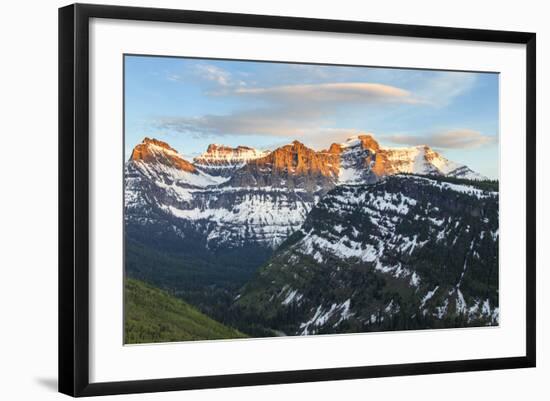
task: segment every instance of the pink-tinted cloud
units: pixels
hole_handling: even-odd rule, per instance
[[[496,136],[483,134],[478,131],[467,129],[457,129],[425,135],[420,136],[403,134],[384,136],[384,139],[394,143],[408,145],[428,145],[436,148],[449,149],[471,149],[480,147],[486,145],[497,143],[498,139]]]

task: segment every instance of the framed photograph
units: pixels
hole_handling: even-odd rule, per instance
[[[535,362],[535,34],[531,33],[208,12],[76,4],[59,9],[59,391],[74,396],[82,396],[533,367]]]

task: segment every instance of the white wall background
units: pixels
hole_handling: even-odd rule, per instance
[[[0,26],[1,61],[0,66],[1,131],[0,162],[0,400],[49,400],[66,398],[56,393],[57,377],[57,8],[69,3],[55,0],[28,0],[3,4]],[[409,400],[521,399],[544,400],[550,395],[546,316],[550,299],[543,291],[550,285],[545,269],[546,259],[550,256],[549,235],[544,228],[550,226],[549,216],[544,207],[550,195],[543,176],[550,176],[550,161],[543,150],[550,147],[550,140],[545,134],[548,129],[549,82],[547,76],[550,53],[550,27],[545,2],[536,0],[508,1],[500,0],[447,2],[435,0],[397,0],[385,2],[342,0],[332,2],[283,0],[265,2],[240,0],[194,0],[122,1],[108,0],[112,4],[210,10],[281,15],[494,29],[533,31],[537,32],[538,104],[538,289],[538,365],[536,369],[376,379],[231,389],[110,397],[104,399],[195,400],[239,399],[244,400],[272,400],[366,398],[391,400],[405,397]]]

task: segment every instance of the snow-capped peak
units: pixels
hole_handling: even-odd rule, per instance
[[[374,138],[374,134],[370,133],[362,133],[364,134],[359,134],[348,137],[344,142],[338,145],[343,149],[353,147],[355,147],[362,144],[364,148],[366,144],[372,144],[378,147],[378,144]]]
[[[141,143],[135,146],[132,152],[129,163],[129,169],[140,171],[145,176],[159,185],[169,186],[204,187],[215,185],[225,182],[227,179],[223,177],[214,177],[198,169],[191,163],[184,159],[182,155],[163,141],[146,137]]]
[[[472,170],[466,166],[447,159],[427,145],[419,145],[410,147],[388,148],[384,149],[391,168],[391,173],[429,174],[449,176],[466,179],[481,180],[488,178]]]
[[[260,150],[246,146],[241,146],[233,147],[217,144],[210,144],[204,153],[194,159],[195,163],[200,166],[215,167],[236,167],[244,164],[249,161],[257,159],[266,156],[270,152]]]
[[[145,137],[141,143],[135,146],[130,157],[130,161],[149,164],[158,164],[192,173],[196,173],[196,168],[174,149],[164,142],[153,138]]]
[[[365,182],[365,169],[370,171],[377,176],[405,173],[427,175],[434,174],[467,179],[480,180],[487,179],[482,175],[475,172],[466,166],[447,159],[427,145],[421,145],[409,147],[381,147],[372,134],[360,134],[348,138],[345,142],[331,145],[329,152],[340,153],[341,161],[341,183]]]

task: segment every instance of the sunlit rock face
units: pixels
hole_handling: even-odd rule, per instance
[[[271,152],[263,151],[251,147],[245,146],[230,147],[224,145],[210,144],[205,152],[199,156],[193,159],[195,165],[211,175],[231,176],[237,169],[241,168],[247,163],[251,161],[265,156]]]
[[[183,171],[195,173],[196,169],[194,165],[186,160],[174,149],[164,142],[156,139],[144,138],[144,140],[139,144],[135,146],[130,157],[130,161],[137,162],[143,162],[151,165],[153,164],[157,164],[172,168],[178,169]]]

